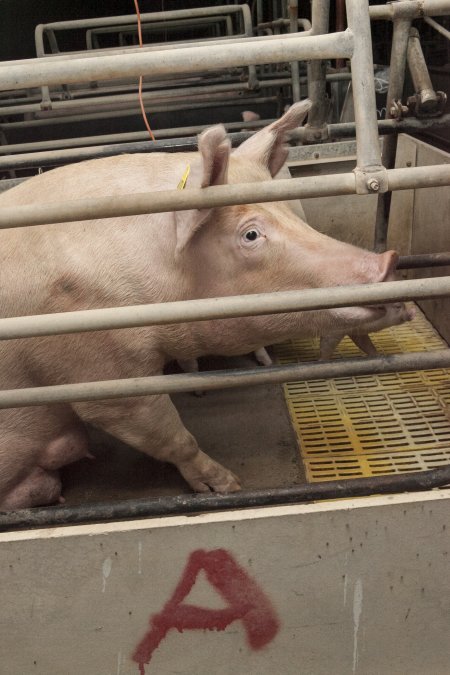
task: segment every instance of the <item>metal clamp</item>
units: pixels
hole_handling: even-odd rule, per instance
[[[330,137],[329,132],[328,126],[329,125],[325,124],[319,127],[317,126],[311,126],[307,123],[303,128],[303,133],[302,144],[314,144],[323,142],[328,141]]]
[[[376,194],[388,192],[388,176],[386,168],[382,166],[378,166],[376,167],[369,167],[363,168],[357,167],[352,171],[355,175],[355,186],[357,194]]]
[[[441,91],[435,91],[424,90],[407,98],[407,107],[412,115],[418,118],[440,117],[444,112],[447,100],[447,94]]]

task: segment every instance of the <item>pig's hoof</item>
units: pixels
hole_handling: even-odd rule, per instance
[[[225,493],[239,491],[241,488],[238,477],[232,472],[213,460],[200,451],[197,456],[189,462],[177,466],[185,479],[194,491],[203,493],[210,492],[220,492]]]

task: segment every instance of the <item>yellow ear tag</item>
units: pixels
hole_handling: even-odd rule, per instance
[[[184,173],[183,174],[181,179],[177,187],[178,190],[184,190],[190,173],[190,165],[188,165]]]

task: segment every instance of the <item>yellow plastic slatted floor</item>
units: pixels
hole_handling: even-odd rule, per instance
[[[450,463],[450,369],[371,375],[289,383],[284,386],[286,400],[297,438],[308,481],[312,482],[423,470]],[[440,349],[448,346],[418,309],[415,320],[372,335],[372,340],[381,354]],[[299,363],[318,359],[319,340],[293,340],[275,347],[276,361],[281,364]],[[335,351],[334,358],[362,356],[360,350],[346,337]]]

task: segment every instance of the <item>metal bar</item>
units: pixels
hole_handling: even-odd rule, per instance
[[[357,148],[357,167],[363,171],[372,171],[381,169],[381,157],[378,139],[378,129],[376,115],[376,107],[372,50],[371,29],[367,3],[360,0],[346,0],[348,26],[352,30],[354,37],[354,47],[351,59],[352,85],[355,113]]]
[[[97,89],[101,94],[93,97],[91,89],[71,90],[72,99],[63,99],[61,93],[54,94],[50,110],[43,113],[47,115],[52,115],[61,112],[72,112],[71,109],[82,108],[97,108],[101,106],[111,109],[119,104],[126,103],[135,104],[138,111],[139,107],[136,97],[136,87],[129,84],[114,87]],[[233,82],[219,83],[215,82],[204,85],[193,84],[183,90],[179,85],[170,90],[166,88],[167,82],[159,84],[149,83],[144,89],[144,101],[156,105],[162,101],[179,98],[188,99],[193,95],[199,99],[200,95],[210,96],[209,92],[216,93],[239,90],[245,94],[252,90],[248,82]],[[40,102],[34,103],[27,99],[23,103],[19,101],[12,101],[0,107],[0,115],[8,116],[29,113],[40,113],[42,109]],[[289,85],[290,81],[287,76],[274,79],[260,78],[258,89],[263,91],[264,89]],[[326,76],[326,80],[330,82],[351,79],[350,73],[331,73]],[[120,91],[131,91],[131,94],[120,94],[110,95]],[[307,82],[307,77],[299,77],[300,84]]]
[[[240,99],[236,99],[232,92],[227,92],[210,95],[206,94],[197,96],[194,103],[181,101],[170,103],[153,103],[152,108],[152,113],[178,110],[201,109],[230,105],[234,106],[241,105],[264,103],[277,100],[276,97],[262,97],[255,94],[251,95],[249,90],[248,95],[245,91]],[[124,109],[128,116],[134,108],[134,115],[138,115],[140,110],[138,98],[136,96],[134,107],[132,100],[112,105],[105,96],[104,101],[97,101],[93,107],[88,100],[81,102],[71,102],[83,121],[94,109],[99,110],[91,118],[101,119],[103,110],[109,111],[109,117],[117,118]],[[52,102],[51,120],[57,116],[66,117],[74,110],[68,110],[63,101]],[[26,112],[35,111],[36,116],[49,118],[49,111],[42,111],[39,105],[27,106]],[[0,115],[16,114],[0,108]],[[111,112],[112,108],[116,112]]]
[[[246,81],[221,84],[206,85],[202,86],[196,85],[189,87],[148,91],[143,94],[144,103],[153,107],[167,102],[191,100],[214,100],[220,98],[217,94],[232,93],[236,95],[244,95],[249,92],[249,85]],[[74,111],[78,108],[106,108],[110,110],[125,104],[129,107],[134,104],[139,107],[136,91],[126,94],[103,95],[52,101],[51,109],[56,112],[61,110]],[[13,115],[42,110],[40,104],[24,104],[11,106],[0,107],[0,115]],[[279,87],[290,83],[285,77],[271,80],[266,80],[260,85],[261,91],[270,87]]]
[[[300,381],[384,373],[434,369],[450,367],[450,349],[425,352],[415,352],[378,357],[360,358],[273,367],[232,370],[190,374],[164,375],[72,384],[68,384],[0,391],[0,409],[45,405],[63,402],[75,402],[188,392],[214,390],[262,384],[276,384],[295,381]]]
[[[391,111],[392,106],[394,102],[402,98],[405,75],[409,37],[409,33],[411,25],[411,19],[396,19],[394,24],[390,62],[389,81],[389,86],[386,101],[386,119],[394,117]],[[386,167],[391,169],[391,166]]]
[[[298,61],[290,62],[291,74],[292,98],[294,102],[300,101],[301,97],[299,75],[299,65]],[[289,29],[292,34],[298,32],[298,0],[287,0],[289,15]]]
[[[346,21],[345,0],[336,0],[336,15],[335,22],[336,32],[344,31],[346,26]],[[345,61],[340,59],[336,61],[336,68],[339,69],[345,67]]]
[[[174,496],[166,496],[152,499],[148,498],[58,506],[40,507],[0,513],[0,531],[48,527],[111,521],[212,512],[292,504],[316,501],[370,496],[376,494],[393,494],[429,490],[445,486],[450,483],[450,466],[442,466],[430,470],[393,475],[339,480],[277,488],[270,488],[224,494],[185,494]]]
[[[141,29],[143,34],[150,32],[159,32],[176,28],[181,28],[193,26],[205,26],[223,23],[226,23],[228,16],[216,16],[211,17],[187,18],[168,21],[162,23],[141,23]],[[136,20],[132,26],[130,23],[118,25],[113,27],[109,26],[92,29],[88,29],[86,47],[89,51],[93,49],[92,42],[92,35],[96,36],[102,34],[114,34],[120,32],[132,35],[136,35],[138,29]]]
[[[196,136],[180,138],[141,142],[116,144],[101,146],[38,152],[6,157],[0,157],[0,170],[52,166],[69,162],[75,162],[94,157],[105,157],[123,153],[193,151],[197,150],[198,140]],[[248,131],[229,135],[234,144],[240,143],[249,136]],[[204,108],[206,104],[186,104],[182,109]],[[233,101],[222,101],[216,105],[233,104]],[[263,100],[275,101],[275,97]],[[250,101],[256,102],[254,98]],[[166,105],[165,110],[169,109]]]
[[[401,99],[403,91],[408,48],[409,32],[411,25],[411,19],[400,18],[394,20],[390,62],[389,84],[386,101],[386,120],[394,117],[392,110],[393,103]],[[376,251],[386,250],[391,196],[387,193],[381,193],[378,198],[374,237],[374,247]],[[386,169],[394,168],[397,145],[397,137],[394,135],[384,140],[382,161]]]
[[[156,51],[171,50],[183,48],[196,48],[200,45],[198,39],[184,42],[160,43],[155,45],[147,44],[142,47],[114,47],[97,49],[95,52],[95,57],[101,57],[111,55],[128,55]],[[88,59],[93,58],[93,54],[86,51],[76,51],[56,54],[46,54],[38,59],[22,59],[11,61],[0,61],[0,68],[8,68],[10,64],[19,65],[28,65],[33,62],[37,62],[41,64],[60,62],[76,59]],[[217,45],[244,44],[248,42],[248,37],[244,35],[207,39],[200,41],[201,46],[205,43]],[[280,40],[279,35],[270,35],[251,38],[253,42],[263,41]],[[282,36],[286,39],[293,37],[297,38],[309,36],[311,32],[306,30],[294,35],[287,33]]]
[[[400,256],[399,261],[397,265],[397,269],[404,269],[423,268],[445,266],[450,266],[450,252],[446,252],[442,253],[434,253]]]
[[[19,168],[32,168],[55,165],[127,152],[127,153],[146,152],[151,150],[148,142],[120,143],[128,139],[148,138],[147,132],[130,132],[126,133],[75,139],[63,139],[55,141],[45,141],[34,144],[20,144],[9,146],[9,151],[38,149],[38,145],[53,147],[64,144],[65,140],[72,145],[79,140],[88,143],[93,139],[117,143],[114,147],[102,146],[91,148],[80,148],[74,154],[67,150],[63,150],[64,155],[57,151],[50,153],[45,152],[33,153],[14,158],[5,158],[0,161],[0,169]],[[378,134],[389,134],[413,131],[419,131],[431,128],[442,128],[450,126],[450,113],[437,118],[427,119],[408,118],[400,120],[378,120]],[[137,111],[119,111],[114,113],[105,113],[91,114],[86,117],[80,116],[68,116],[19,122],[5,123],[0,125],[0,129],[18,129],[28,127],[81,122],[90,119],[116,118],[136,115]],[[156,138],[170,138],[199,133],[204,129],[205,124],[189,127],[178,127],[171,129],[154,130]],[[355,122],[328,125],[328,135],[332,139],[355,137]],[[257,128],[272,123],[273,118],[249,123],[239,122],[223,124],[228,130],[239,128]],[[176,150],[184,150],[194,148],[196,143],[195,138],[181,138]],[[303,142],[304,134],[303,128],[299,128],[290,135],[295,142]],[[233,145],[248,138],[249,134],[244,133],[238,136],[231,134]],[[245,99],[245,102],[264,102],[269,99]],[[164,151],[171,150],[164,143],[157,148]],[[320,151],[323,146],[317,146]]]
[[[237,184],[215,186],[201,189],[173,190],[73,200],[52,203],[9,206],[0,208],[0,229],[105,218],[213,207],[317,197],[355,194],[355,173],[326,175],[265,181],[259,183]],[[450,185],[450,164],[389,170],[388,175],[388,190],[407,189]],[[148,145],[154,146],[158,141]]]
[[[148,13],[141,13],[141,22],[148,22],[167,21],[175,19],[190,18],[195,16],[202,17],[214,16],[222,14],[232,14],[242,13],[249,5],[221,5],[217,6],[200,7],[177,10]],[[137,24],[137,17],[134,13],[127,15],[123,15],[71,20],[41,24],[44,30],[52,30],[57,31],[114,26]]]
[[[434,90],[420,43],[420,36],[417,28],[411,28],[409,32],[409,37],[407,55],[407,59],[408,65],[413,82],[415,92],[419,98],[421,113],[433,112],[439,102],[439,98]]]
[[[101,144],[142,141],[148,140],[148,131],[138,131],[136,132],[131,132],[71,138],[63,138],[52,140],[4,145],[0,145],[0,154],[11,154],[23,152],[29,152],[61,148],[66,148]],[[188,134],[194,134],[199,133],[205,129],[205,125],[197,125],[197,126],[158,130],[153,131],[155,138],[161,138],[182,137]],[[243,128],[256,130],[269,124],[272,120],[257,120],[250,122],[243,122],[245,121],[225,123],[223,126],[228,130],[242,129]],[[5,125],[0,125],[1,130]]]
[[[425,22],[426,23],[432,27],[438,32],[449,40],[450,40],[450,31],[449,31],[442,26],[442,25],[435,21],[431,18],[427,16],[423,18]]]
[[[316,60],[307,62],[308,96],[312,102],[312,106],[308,116],[308,121],[306,128],[308,131],[308,140],[324,138],[324,132],[326,132],[330,104],[326,90],[326,62],[323,60]],[[329,0],[314,0],[311,7],[312,19],[312,35],[322,35],[327,33],[329,28],[329,14],[330,4]],[[355,44],[358,38],[355,35]]]
[[[223,68],[310,59],[346,58],[351,55],[353,47],[353,34],[349,31],[328,35],[303,37],[303,34],[287,35],[276,39],[264,38],[247,38],[245,43],[235,43],[232,49],[225,49],[220,45],[201,46],[194,49],[184,47],[176,50],[148,52],[77,59],[60,62],[55,60],[43,63],[32,61],[28,64],[15,65],[13,61],[9,62],[7,68],[0,68],[0,89],[13,89],[34,87],[103,79],[107,80],[122,77],[135,77],[148,74],[157,75],[169,75],[190,74],[204,70],[206,62],[211,70]]]
[[[177,301],[143,305],[84,310],[31,316],[0,318],[0,340],[86,332],[144,326],[161,325],[247,316],[254,316],[362,305],[395,302],[402,300],[444,297],[450,295],[450,276],[327,288],[309,289],[224,297]]]
[[[398,0],[394,2],[389,2],[385,5],[372,5],[369,9],[371,20],[393,20],[396,18],[408,18],[412,20],[429,16],[446,15],[450,13],[450,0]]]

